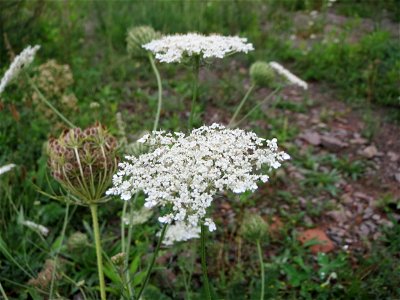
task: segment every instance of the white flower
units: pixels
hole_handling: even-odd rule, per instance
[[[197,238],[199,238],[200,230],[201,232],[200,227],[196,227],[185,224],[185,222],[176,222],[175,224],[171,225],[168,226],[163,240],[163,244],[167,246],[173,245],[175,242],[186,241],[190,239]]]
[[[34,223],[35,222],[25,220],[21,222],[21,224],[26,226],[33,230],[38,231],[42,234],[42,235],[47,236],[49,232],[49,229],[42,225]]]
[[[276,62],[270,62],[270,66],[278,73],[284,77],[291,83],[299,86],[306,90],[308,89],[308,84],[304,81],[299,78],[288,70],[283,67],[283,66]]]
[[[6,165],[5,165],[1,167],[0,168],[0,175],[1,175],[8,172],[16,166],[15,164],[8,164]]]
[[[160,217],[159,222],[164,223],[184,222],[189,226],[198,227],[202,221],[212,232],[216,228],[214,222],[210,219],[205,218],[208,209],[212,203],[215,194],[229,190],[238,193],[257,190],[257,181],[265,181],[269,179],[263,174],[260,168],[264,165],[272,169],[280,168],[282,161],[290,158],[285,152],[278,152],[277,139],[267,140],[260,138],[253,132],[248,132],[238,129],[229,129],[217,124],[209,126],[204,126],[194,130],[188,135],[181,133],[169,133],[158,131],[141,139],[150,147],[151,151],[138,157],[127,156],[125,161],[119,165],[119,171],[113,176],[113,186],[106,194],[118,195],[124,200],[128,200],[136,193],[142,189],[146,195],[145,207],[150,208],[157,206],[166,207],[170,209],[169,213]]]
[[[199,55],[203,58],[222,58],[230,53],[241,52],[247,53],[250,51],[254,50],[252,43],[247,43],[247,39],[236,36],[222,36],[214,34],[209,36],[196,33],[189,33],[184,35],[169,35],[153,41],[142,46],[145,49],[152,52],[159,61],[169,63],[176,62],[180,62],[184,56],[190,56]]]
[[[127,215],[127,217],[124,217],[123,220],[126,225],[132,224],[133,225],[138,225],[143,224],[149,220],[153,213],[153,211],[145,207],[143,207],[138,211],[133,211],[132,213]]]
[[[22,69],[25,68],[31,64],[35,56],[36,52],[40,49],[40,45],[37,45],[33,47],[29,46],[22,51],[19,55],[15,57],[9,68],[5,73],[0,83],[0,94],[4,91],[5,87],[15,78],[16,78]]]

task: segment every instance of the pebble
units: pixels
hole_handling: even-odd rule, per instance
[[[381,219],[379,215],[375,214],[372,216],[373,221],[374,220],[377,221]]]
[[[365,237],[369,235],[370,231],[367,225],[365,224],[361,224],[360,229],[361,236],[364,236]]]

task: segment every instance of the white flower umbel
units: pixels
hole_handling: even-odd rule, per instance
[[[195,238],[199,238],[200,231],[200,227],[196,227],[188,225],[184,222],[176,222],[178,223],[168,226],[165,236],[163,240],[163,244],[167,246],[171,246],[172,245],[176,242],[186,241]]]
[[[210,126],[204,126],[194,130],[188,135],[179,132],[171,133],[156,131],[151,135],[145,136],[139,141],[148,145],[151,152],[142,155],[137,158],[133,156],[127,156],[125,162],[119,164],[119,171],[113,176],[113,187],[106,193],[120,196],[124,200],[129,200],[136,192],[143,190],[146,195],[145,206],[149,208],[159,206],[169,208],[171,212],[158,218],[161,223],[171,223],[184,221],[188,225],[196,227],[203,221],[210,231],[215,230],[215,224],[211,219],[205,218],[207,209],[211,204],[215,194],[229,190],[238,193],[257,190],[257,181],[267,182],[269,177],[260,171],[263,164],[273,170],[281,166],[281,162],[290,158],[288,154],[278,151],[277,139],[267,140],[258,137],[255,133],[237,129],[228,129],[221,125],[214,124]]]
[[[184,56],[194,56],[198,55],[204,58],[222,58],[227,55],[232,53],[241,52],[247,53],[255,49],[251,43],[247,43],[247,39],[235,36],[221,36],[216,34],[208,36],[196,33],[189,33],[183,35],[179,34],[175,35],[169,35],[153,41],[144,45],[143,48],[152,52],[159,61],[169,63],[180,62]]]
[[[24,220],[23,222],[22,220],[22,225],[26,226],[33,230],[37,231],[44,236],[47,236],[49,232],[49,229],[42,225],[34,223],[34,222],[26,220]]]
[[[16,165],[14,164],[6,164],[8,165],[1,166],[0,169],[0,175],[1,175],[8,172],[13,169]]]
[[[0,83],[0,94],[4,91],[5,87],[14,79],[18,76],[21,71],[21,70],[25,68],[31,64],[35,56],[36,52],[40,49],[40,45],[37,45],[33,47],[29,46],[22,51],[19,55],[15,57],[9,68],[5,73]]]
[[[270,66],[279,74],[286,78],[289,82],[295,85],[297,85],[306,90],[308,89],[308,84],[304,81],[299,78],[281,65],[279,63],[275,62],[269,62]]]

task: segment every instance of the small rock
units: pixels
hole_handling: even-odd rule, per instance
[[[331,211],[326,214],[328,215],[334,219],[337,223],[341,224],[343,223],[347,220],[345,211],[342,211],[339,210],[335,211]]]
[[[343,142],[337,138],[332,136],[322,136],[321,138],[321,142],[324,147],[331,151],[337,151],[343,148],[348,146],[348,144],[344,142]]]
[[[361,155],[363,155],[365,157],[370,159],[378,155],[378,151],[376,147],[373,145],[371,145],[365,148],[361,151]]]
[[[394,173],[394,177],[398,183],[399,181],[400,183],[400,172],[395,174]]]
[[[316,132],[314,132],[308,131],[304,133],[299,136],[308,143],[312,145],[316,146],[321,144],[321,139],[320,135]]]
[[[367,237],[369,235],[370,231],[367,225],[365,224],[361,224],[360,229],[360,236],[363,237]]]
[[[341,196],[341,201],[345,204],[352,204],[353,202],[353,200],[350,193],[346,193]]]
[[[353,195],[357,198],[364,200],[369,201],[373,198],[372,197],[365,194],[366,193],[359,192],[355,192]]]
[[[355,138],[350,140],[350,143],[353,144],[363,145],[367,143],[369,141],[366,139],[362,138],[358,137],[360,138]]]
[[[377,221],[381,219],[379,215],[375,214],[372,216],[373,221],[374,220]]]
[[[372,216],[374,212],[373,212],[372,208],[368,207],[364,212],[364,214],[363,218],[366,219],[370,219]]]
[[[390,150],[387,154],[387,155],[392,162],[395,162],[399,160],[400,159],[400,155],[395,153],[391,151]]]
[[[316,228],[312,229],[310,229],[303,232],[299,235],[299,241],[303,244],[314,239],[315,240],[320,242],[320,244],[314,245],[310,247],[311,252],[315,254],[319,252],[321,252],[326,253],[331,251],[334,249],[334,245],[332,241],[328,237],[324,231],[320,229]]]

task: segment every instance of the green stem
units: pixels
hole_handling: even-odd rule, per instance
[[[191,130],[193,125],[193,121],[195,109],[195,105],[197,101],[198,96],[199,80],[200,60],[200,56],[199,56],[194,59],[193,72],[193,78],[192,97],[191,110],[189,120],[188,129]]]
[[[0,283],[0,290],[2,297],[6,300],[8,300],[8,298],[2,286],[1,281]]]
[[[235,127],[237,126],[250,116],[250,115],[264,103],[269,100],[272,96],[276,95],[282,88],[283,87],[278,87],[270,94],[260,102],[255,105],[244,117],[237,122],[231,125],[230,127]]]
[[[254,89],[255,88],[255,84],[252,84],[241,101],[236,110],[228,125],[229,128],[232,124],[233,124],[241,109],[247,100],[249,96]]]
[[[53,295],[54,284],[55,280],[57,264],[58,260],[58,256],[61,251],[62,245],[64,240],[66,229],[68,222],[69,209],[69,205],[67,202],[66,207],[66,208],[63,225],[61,233],[61,237],[60,244],[57,250],[54,261],[54,267],[52,273],[52,277],[51,281],[50,290],[49,299],[52,299]]]
[[[28,75],[27,76],[28,80],[31,86],[35,91],[38,95],[41,101],[42,101],[58,116],[70,127],[73,128],[77,127],[71,122],[59,111],[51,104],[41,92],[36,85]]]
[[[165,235],[168,224],[165,224],[163,228],[162,229],[161,234],[158,241],[155,251],[153,254],[150,264],[148,268],[146,276],[141,288],[136,299],[140,299],[141,296],[147,284],[151,274],[155,261],[157,256],[163,239]]]
[[[126,280],[128,287],[129,297],[132,298],[134,293],[134,290],[132,289],[130,275],[130,271],[128,266],[129,264],[130,251],[130,247],[132,239],[132,229],[133,231],[132,217],[134,209],[134,205],[139,195],[139,192],[137,192],[134,197],[133,201],[130,202],[129,223],[127,241],[126,245],[126,249],[124,249],[125,253],[125,260],[124,264]]]
[[[201,256],[202,272],[204,288],[206,293],[206,299],[208,300],[212,300],[210,286],[207,272],[206,255],[206,232],[207,228],[203,223],[201,226]]]
[[[149,58],[152,68],[157,80],[158,90],[158,103],[156,117],[154,122],[153,131],[156,131],[158,127],[160,115],[161,114],[162,102],[162,84],[159,72],[155,64],[153,56],[149,52]]]
[[[263,300],[264,300],[265,286],[265,273],[264,268],[263,257],[260,242],[261,241],[257,240],[257,247],[259,259],[260,264],[261,280],[261,292],[260,299]]]
[[[94,235],[97,259],[97,263],[99,279],[100,286],[101,300],[106,300],[105,282],[104,277],[103,269],[102,254],[101,241],[100,236],[98,219],[97,212],[97,205],[95,204],[91,204],[90,206],[92,217]]]

